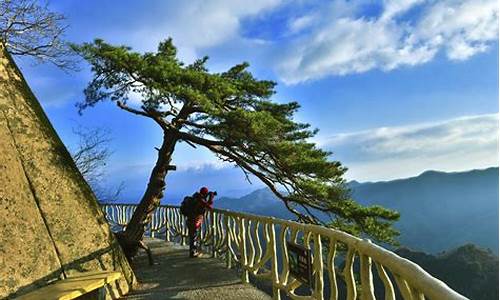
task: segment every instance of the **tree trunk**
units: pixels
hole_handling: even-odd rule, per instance
[[[158,158],[156,164],[153,169],[149,180],[147,188],[129,223],[128,224],[121,238],[125,240],[120,242],[132,246],[131,256],[134,256],[138,252],[139,243],[142,239],[145,231],[145,227],[149,224],[153,212],[159,205],[162,198],[165,187],[165,178],[168,172],[171,159],[177,140],[177,136],[171,132],[166,131],[164,134],[162,145],[158,152]]]

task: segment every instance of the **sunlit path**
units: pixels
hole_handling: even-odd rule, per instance
[[[242,283],[236,271],[226,269],[222,260],[205,257],[193,259],[188,258],[188,251],[186,247],[158,240],[148,240],[156,262],[155,266],[149,266],[147,256],[143,252],[135,260],[133,267],[140,285],[124,299],[236,299],[240,300],[249,299],[272,299],[267,294],[251,285]]]

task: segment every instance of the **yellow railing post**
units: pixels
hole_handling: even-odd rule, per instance
[[[318,299],[323,299],[323,290],[324,286],[323,273],[323,262],[322,243],[320,234],[314,234],[314,259],[313,266],[315,273],[315,277],[314,296]]]
[[[279,281],[277,253],[276,241],[275,224],[271,223],[267,225],[269,225],[270,236],[269,245],[267,246],[271,247],[272,254],[271,259],[271,275],[273,287],[273,299],[276,300],[280,300],[281,296],[279,286]]]
[[[344,277],[344,281],[346,282],[347,294],[347,299],[349,300],[353,300],[357,299],[357,295],[356,284],[354,275],[353,271],[353,267],[355,256],[355,251],[353,247],[349,247],[347,252],[347,256],[346,256],[344,269],[343,273]]]
[[[360,274],[362,290],[362,296],[363,300],[375,300],[374,289],[372,270],[372,258],[362,252],[360,255]],[[371,243],[370,239],[365,242]]]
[[[334,261],[336,253],[336,243],[334,239],[330,238],[329,247],[328,246],[327,268],[329,276],[330,290],[330,300],[337,300],[338,298],[338,293],[337,280],[335,272],[335,263]],[[393,300],[395,299],[390,299]]]
[[[231,236],[230,231],[229,216],[225,215],[224,216],[224,228],[226,236],[226,266],[229,270],[232,266],[232,258],[230,249],[231,245]]]
[[[165,226],[165,240],[166,242],[170,242],[170,216],[169,211],[170,213],[170,208],[166,207],[168,208],[165,208],[165,219],[166,217]]]
[[[179,220],[181,237],[181,245],[184,246],[187,244],[186,241],[187,240],[186,236],[187,223],[187,219],[176,210],[177,215],[179,216]]]
[[[249,281],[249,273],[247,268],[247,264],[246,243],[246,233],[245,220],[242,216],[240,219],[239,217],[239,228],[238,233],[240,241],[240,262],[242,270],[242,282],[244,283],[248,283]]]
[[[211,246],[212,253],[212,257],[215,258],[217,257],[216,248],[216,243],[217,239],[216,234],[217,234],[215,218],[215,212],[212,210],[210,214],[211,215],[210,220],[212,245]]]

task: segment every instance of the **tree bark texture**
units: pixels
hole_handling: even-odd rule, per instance
[[[160,202],[163,197],[166,185],[165,180],[177,140],[177,136],[172,132],[165,132],[162,145],[158,152],[158,159],[151,173],[147,188],[142,198],[124,232],[124,238],[130,243],[137,243],[137,246],[142,239],[147,225],[150,222],[153,211],[160,205]]]

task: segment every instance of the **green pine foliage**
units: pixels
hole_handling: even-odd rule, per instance
[[[171,39],[160,43],[157,52],[140,54],[125,46],[114,46],[97,39],[93,42],[73,46],[92,66],[93,78],[84,91],[86,100],[77,104],[80,111],[106,100],[114,101],[120,108],[137,115],[151,118],[164,130],[164,137],[187,143],[195,147],[205,147],[221,159],[235,164],[247,175],[252,174],[269,187],[283,202],[287,209],[296,215],[299,221],[326,225],[358,235],[367,235],[382,242],[395,243],[397,233],[391,225],[400,217],[397,212],[378,206],[364,207],[353,200],[343,178],[346,168],[337,161],[330,160],[332,153],[320,149],[309,140],[318,132],[307,124],[295,122],[292,117],[301,106],[296,102],[282,104],[273,102],[271,98],[275,93],[275,82],[257,79],[249,72],[247,63],[238,64],[223,73],[211,73],[205,65],[209,57],[204,57],[191,64],[185,64],[177,59],[176,50]],[[129,107],[127,100],[131,92],[142,95],[142,107]],[[330,220],[325,222],[321,221],[317,214],[329,214]]]

